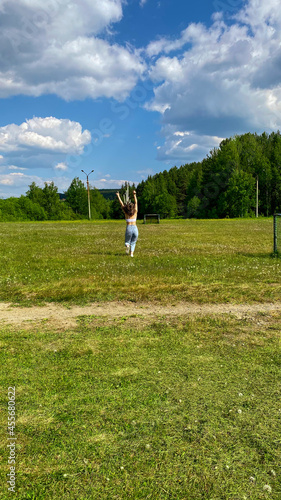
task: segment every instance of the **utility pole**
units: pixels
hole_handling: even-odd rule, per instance
[[[258,177],[257,175],[256,186],[256,217],[258,217]]]
[[[91,218],[91,214],[90,199],[90,195],[89,182],[88,178],[91,173],[95,171],[93,170],[88,174],[82,170],[80,171],[83,172],[86,176],[87,180],[87,184],[88,200],[88,207],[89,221]]]

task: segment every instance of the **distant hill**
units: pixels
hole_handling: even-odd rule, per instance
[[[99,189],[99,191],[106,199],[111,200],[115,199],[116,193],[118,190],[118,188],[114,188],[116,189]]]
[[[111,200],[115,199],[116,193],[117,192],[119,188],[114,188],[116,189],[99,189],[98,191],[103,195],[105,199]],[[65,193],[58,193],[61,201],[65,199]]]

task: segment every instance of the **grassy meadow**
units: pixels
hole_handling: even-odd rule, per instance
[[[124,246],[125,221],[37,223],[0,223],[1,244],[0,251],[1,281],[0,301],[30,304],[50,301],[80,303],[114,300],[177,302],[182,300],[202,303],[207,302],[253,302],[279,300],[281,291],[281,260],[272,257],[273,241],[272,219],[223,220],[164,220],[159,224],[139,224],[139,239],[133,259],[125,255]]]
[[[175,304],[185,301],[203,304],[280,302],[281,280],[281,259],[272,256],[272,219],[243,219],[239,220],[192,220],[162,221],[160,225],[139,225],[139,239],[133,260],[124,253],[124,221],[36,223],[0,223],[1,302],[12,302],[11,316],[18,306],[42,305],[46,302],[59,302],[68,309],[74,304],[120,300],[130,301],[127,315],[118,318],[83,314],[83,306],[74,327],[50,323],[49,319],[26,322],[16,327],[0,321],[0,422],[1,476],[0,499],[43,500],[279,500],[281,496],[281,400],[280,311],[256,312],[238,315],[222,314],[169,316],[165,312],[148,317],[134,312],[134,303]],[[8,450],[7,446],[8,390],[13,385],[16,389],[16,493],[7,492]]]
[[[281,315],[271,315],[260,314],[250,320],[231,317],[179,317],[173,320],[164,316],[148,324],[140,317],[129,315],[118,320],[87,316],[79,317],[76,328],[49,330],[47,322],[28,329],[1,328],[1,367],[5,366],[1,376],[2,400],[0,416],[3,435],[1,440],[2,478],[1,499],[34,500],[59,499],[64,500],[136,500],[244,500],[281,499],[281,451],[280,440],[281,404],[280,400],[281,378],[280,339]],[[5,479],[7,456],[5,429],[7,418],[7,390],[8,386],[16,386],[16,494],[8,494]]]

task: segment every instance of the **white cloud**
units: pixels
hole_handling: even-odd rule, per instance
[[[14,165],[10,165],[6,168],[8,168],[8,170],[19,170],[24,171],[28,169],[20,167]]]
[[[213,24],[208,28],[200,24],[192,24],[183,31],[178,39],[172,40],[163,38],[149,44],[146,53],[153,58],[150,70],[150,77],[155,84],[153,100],[145,107],[162,113],[163,134],[166,138],[165,145],[158,150],[158,158],[185,158],[187,162],[197,152],[206,151],[206,145],[216,146],[216,140],[211,141],[214,136],[224,137],[250,131],[276,130],[281,128],[281,13],[279,0],[249,0],[246,6],[236,16],[231,25],[224,23],[222,14],[213,16]],[[179,141],[179,137],[175,137],[175,132],[189,134]],[[199,138],[206,140],[205,146]],[[181,53],[172,53],[181,49]]]
[[[245,5],[234,17],[239,21],[247,25],[249,25],[254,32],[260,32],[261,29],[266,32],[268,28],[273,29],[280,28],[281,19],[280,4],[279,0],[249,0]]]
[[[12,173],[0,174],[0,196],[7,197],[15,196],[19,196],[28,191],[30,185],[34,182],[38,186],[42,188],[44,187],[44,182],[49,183],[53,182],[58,188],[58,192],[62,192],[66,191],[71,183],[71,178],[60,176],[56,178],[52,178],[43,176],[36,175],[32,175],[21,172],[10,172]]]
[[[47,0],[43,2],[40,0],[1,0],[0,11],[6,22],[5,24],[16,31],[20,24],[22,28],[22,35],[27,39],[32,38],[34,34],[40,35],[43,31],[48,29],[51,37],[61,42],[75,37],[79,34],[87,35],[92,34],[98,34],[105,28],[112,23],[120,21],[122,17],[122,0]]]
[[[222,137],[203,135],[191,133],[187,131],[184,132],[176,130],[174,126],[168,125],[164,127],[162,132],[166,139],[163,145],[157,147],[157,160],[165,161],[181,159],[182,163],[187,163],[195,161],[201,161],[203,157],[205,157],[213,147],[217,147],[224,138]]]
[[[41,178],[37,176],[27,175],[26,175],[21,172],[12,172],[12,173],[0,175],[0,185],[8,186],[12,186],[15,188],[20,188],[25,187],[27,191],[28,184],[29,185],[33,182],[35,182],[38,186],[43,187],[44,183]],[[15,195],[11,194],[7,196],[13,196]]]
[[[61,171],[65,171],[68,170],[67,164],[65,162],[62,162],[58,163],[55,167],[54,166],[55,170]]]
[[[66,119],[59,119],[52,117],[43,118],[35,117],[24,122],[20,125],[10,124],[0,128],[0,150],[7,152],[27,151],[30,152],[47,151],[51,153],[81,154],[85,145],[89,144],[91,140],[91,135],[88,130],[82,131],[80,123],[71,121]]]
[[[186,29],[181,32],[180,38],[176,39],[171,39],[164,37],[160,38],[149,43],[146,49],[147,55],[151,57],[156,56],[163,52],[163,53],[167,53],[181,49],[185,45],[192,42],[193,37],[195,32],[200,31],[200,36],[204,36],[204,32],[206,31],[205,27],[201,24],[195,24],[191,23]]]
[[[75,99],[94,98],[101,96],[112,97],[122,100],[128,95],[145,69],[145,65],[140,58],[139,52],[116,44],[112,45],[102,38],[102,32],[113,23],[122,20],[122,4],[121,0],[66,0],[48,0],[44,3],[34,0],[2,0],[0,12],[1,33],[0,38],[0,60],[1,64],[0,79],[0,97],[4,98],[12,95],[23,94],[36,96],[53,93],[67,100]]]
[[[38,95],[53,93],[67,100],[104,96],[108,98],[125,99],[147,69],[154,86],[154,98],[145,107],[162,114],[163,145],[157,148],[158,159],[174,161],[179,159],[183,162],[199,160],[224,137],[249,131],[275,130],[281,127],[281,12],[279,0],[250,0],[225,24],[222,12],[214,14],[212,26],[207,27],[200,23],[192,23],[175,38],[159,38],[151,42],[143,51],[109,42],[108,34],[113,24],[122,20],[122,0],[48,0],[44,3],[38,0],[0,0],[0,98],[17,94]],[[29,120],[20,125],[11,124],[0,128],[0,150],[5,156],[0,155],[1,164],[35,167],[50,164],[59,174],[68,168],[66,154],[81,156],[84,148],[91,140],[90,131],[82,131],[80,123],[48,117]],[[121,185],[125,181],[109,179],[101,173],[102,178],[98,181],[102,187]],[[146,97],[135,102],[144,103]],[[138,0],[143,5],[146,0]]]
[[[91,142],[91,133],[87,130],[83,131],[80,123],[64,119],[59,119],[52,117],[41,118],[37,117],[33,117],[19,125],[14,124],[10,124],[0,128],[0,151],[5,151],[5,157],[1,160],[2,183],[14,187],[14,195],[19,192],[20,186],[23,186],[20,195],[25,187],[25,191],[31,182],[29,178],[34,178],[32,171],[36,170],[37,176],[42,175],[42,179],[49,181],[45,177],[45,171],[53,169],[53,173],[60,184],[62,189],[66,184],[66,190],[70,184],[71,179],[64,180],[63,174],[69,170],[73,170],[68,163],[68,158],[75,158],[80,162],[86,146]],[[25,172],[24,176],[21,172]]]

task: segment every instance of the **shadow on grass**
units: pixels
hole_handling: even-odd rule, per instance
[[[272,252],[270,253],[253,253],[241,252],[237,252],[237,255],[249,258],[253,258],[272,259],[280,258],[281,256],[281,254]]]
[[[125,248],[124,251],[118,250],[120,251],[107,251],[109,250],[103,251],[92,251],[91,250],[90,255],[96,255],[101,257],[104,256],[122,257],[124,257],[128,258],[128,256],[125,252]]]

